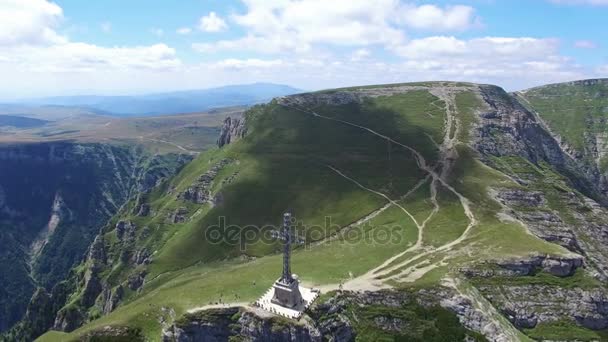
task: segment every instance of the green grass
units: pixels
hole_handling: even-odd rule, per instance
[[[408,209],[408,210],[414,217],[420,224],[430,215],[434,208],[433,204],[430,199],[431,195],[430,190],[430,181],[426,180],[417,190],[413,192],[406,198],[397,202],[401,205]]]
[[[544,323],[540,323],[533,329],[525,329],[524,332],[530,337],[536,340],[577,341],[608,341],[608,331],[595,331],[581,327],[570,321],[558,321],[560,322]]]
[[[230,261],[218,262],[192,267],[163,275],[147,285],[143,294],[117,309],[111,314],[93,322],[69,335],[71,337],[79,336],[91,330],[108,325],[125,325],[141,328],[149,339],[157,341],[160,337],[160,328],[156,318],[162,314],[161,307],[172,307],[180,315],[191,308],[217,302],[222,294],[226,300],[234,301],[236,293],[239,297],[239,301],[253,301],[267,290],[279,275],[282,260],[280,255],[272,255],[248,262]],[[353,276],[357,276],[376,266],[389,257],[404,249],[414,241],[416,235],[415,227],[397,211],[389,209],[374,219],[371,225],[362,229],[368,233],[346,241],[336,241],[294,251],[292,269],[301,276],[302,281],[309,285],[336,284]],[[376,230],[386,226],[395,227],[402,238],[386,242],[371,243],[369,238]]]
[[[483,336],[469,331],[462,326],[455,314],[438,306],[426,308],[414,303],[409,303],[400,307],[390,307],[378,305],[362,306],[364,307],[351,306],[346,314],[355,323],[354,328],[357,333],[356,341],[423,341],[427,342],[434,341],[457,341],[464,340],[467,335],[474,341],[487,341]],[[380,328],[375,321],[380,318],[404,322],[407,328],[403,331],[388,331]]]
[[[506,286],[529,285],[538,285],[551,286],[563,288],[575,288],[590,289],[599,288],[603,286],[601,282],[587,274],[582,269],[578,269],[572,276],[566,277],[558,277],[542,271],[530,276],[512,277],[473,278],[472,281],[475,284]]]
[[[462,235],[469,223],[469,218],[465,215],[464,210],[457,196],[441,185],[438,185],[437,200],[440,210],[429,221],[424,232],[423,240],[424,244],[438,247],[456,239]]]
[[[530,106],[545,120],[554,131],[560,135],[577,150],[582,152],[585,145],[583,133],[603,133],[608,127],[603,119],[608,116],[606,109],[608,105],[608,83],[601,84],[584,86],[579,84],[563,84],[553,85],[531,89],[522,95]],[[591,123],[587,123],[589,119],[595,120]]]
[[[204,235],[223,216],[227,224],[241,227],[279,225],[282,213],[290,208],[301,223],[298,228],[310,243],[320,239],[313,231],[329,235],[371,213],[387,203],[386,199],[363,189],[331,170],[328,166],[335,167],[364,186],[398,199],[427,176],[418,169],[412,153],[362,129],[320,118],[272,104],[253,107],[246,115],[249,121],[248,135],[237,143],[205,153],[184,168],[180,174],[146,196],[156,216],[138,218],[126,211],[120,215],[137,223],[139,235],[144,226],[151,227],[151,234],[137,245],[155,252],[143,293],[127,297],[126,302],[111,314],[94,321],[68,336],[75,337],[105,325],[119,325],[140,328],[149,340],[160,339],[159,318],[165,314],[162,308],[173,308],[178,316],[192,308],[217,302],[221,296],[227,301],[252,301],[265,292],[279,275],[281,260],[276,243],[263,243],[255,239],[243,247],[225,242],[214,245]],[[431,286],[456,267],[474,260],[526,256],[532,253],[560,255],[566,250],[528,234],[518,223],[500,221],[495,214],[502,208],[488,194],[489,188],[518,186],[502,173],[482,164],[468,147],[460,145],[459,157],[447,182],[471,201],[472,210],[479,222],[462,243],[452,248],[446,265],[434,269],[418,280],[415,285]],[[418,233],[413,221],[395,205],[346,236],[346,239],[303,246],[294,251],[292,267],[306,285],[315,286],[338,283],[363,274],[414,244]],[[426,91],[414,91],[404,94],[367,100],[362,105],[324,106],[315,109],[319,114],[365,126],[419,150],[431,166],[437,159],[437,150],[428,137],[441,144],[444,119],[443,103]],[[423,237],[426,245],[439,246],[457,239],[469,223],[458,198],[440,186],[438,198],[441,210],[429,223]],[[190,204],[176,199],[176,195],[195,182],[198,177],[224,157],[234,161],[219,173],[212,192],[222,192],[224,201],[216,206]],[[433,209],[428,181],[401,202],[420,223]],[[473,94],[465,93],[455,99],[462,113],[463,132],[474,123],[473,114],[479,104]],[[200,215],[182,224],[167,224],[166,215],[179,207],[186,207],[191,215],[200,210]],[[132,269],[120,264],[112,273],[105,273],[117,285]],[[437,262],[448,254],[432,253],[419,261]],[[237,171],[238,175],[231,184],[220,187],[220,181]],[[118,242],[112,237],[114,220],[106,230],[109,244]],[[376,331],[368,334],[370,339],[387,337]],[[115,258],[118,245],[109,254]],[[405,262],[411,254],[395,262]],[[502,159],[509,167],[518,167]],[[427,341],[440,337],[432,334]],[[387,241],[381,239],[391,232]]]
[[[68,341],[73,338],[68,335],[70,334],[66,333],[57,331],[49,331],[39,338],[38,337],[37,341],[50,342],[64,342]]]
[[[474,92],[462,92],[456,94],[455,99],[456,106],[459,114],[458,119],[460,122],[460,131],[458,139],[467,144],[470,140],[470,132],[477,121],[477,111],[479,111],[482,106],[482,102]]]

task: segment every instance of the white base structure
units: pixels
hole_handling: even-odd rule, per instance
[[[273,286],[259,299],[255,303],[256,306],[266,311],[291,319],[300,319],[304,312],[314,301],[321,293],[317,290],[299,286],[299,291],[301,295],[302,301],[293,307],[291,308],[282,306],[274,303],[273,300],[275,288]]]

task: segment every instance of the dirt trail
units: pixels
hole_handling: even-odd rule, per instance
[[[375,194],[384,198],[391,203],[399,208],[410,217],[410,218],[416,225],[420,229],[422,227],[411,213],[400,204],[392,199],[386,195],[380,192],[366,187],[357,181],[351,178],[343,173],[339,170],[332,166],[326,165],[329,168],[335,172],[342,177],[352,182],[361,188],[367,191]]]
[[[444,137],[442,145],[440,147],[440,159],[439,163],[440,167],[439,178],[433,178],[431,188],[434,193],[432,197],[435,203],[438,212],[439,206],[436,200],[437,183],[438,180],[443,187],[457,157],[456,147],[459,143],[458,137],[461,129],[460,123],[457,118],[457,108],[455,102],[454,94],[444,88],[433,88],[431,93],[441,99],[445,104],[446,116]],[[477,224],[477,220],[471,210],[467,199],[459,193],[453,189],[447,188],[459,198],[469,222],[463,233],[455,240],[436,248],[428,250],[420,254],[413,258],[387,268],[382,266],[382,272],[376,272],[376,277],[384,277],[409,264],[426,256],[440,252],[447,251],[464,241],[473,227]],[[409,266],[399,273],[386,278],[394,280],[407,281],[412,278],[412,273],[419,272],[420,263]]]
[[[418,167],[427,173],[431,180],[431,198],[434,208],[430,215],[421,223],[404,207],[384,194],[375,190],[366,187],[334,167],[327,166],[344,178],[354,183],[361,188],[384,198],[401,209],[418,226],[418,236],[416,244],[402,252],[390,258],[377,267],[369,271],[365,274],[349,281],[342,285],[342,289],[359,290],[373,290],[387,287],[379,278],[387,275],[409,264],[433,253],[447,251],[464,241],[470,231],[478,222],[470,207],[470,201],[451,186],[446,179],[457,157],[455,147],[459,144],[458,137],[461,128],[456,116],[457,112],[454,93],[445,87],[433,87],[428,91],[444,102],[446,114],[444,140],[440,146],[439,172],[435,171],[433,167],[429,166],[422,154],[413,148],[367,127],[343,120],[321,115],[310,109],[302,108],[295,104],[289,102],[288,98],[284,98],[282,105],[290,109],[299,111],[315,117],[337,122],[361,129],[402,147],[411,152],[414,156]],[[438,186],[442,186],[458,198],[469,221],[469,224],[459,238],[439,247],[424,249],[423,244],[424,229],[429,220],[441,209],[436,197]],[[414,257],[389,267],[392,263],[408,253],[417,250],[423,251]],[[401,272],[386,279],[403,279],[405,275]],[[403,271],[411,273],[419,265],[415,264]],[[328,289],[337,289],[336,284],[323,286]],[[416,274],[416,278],[423,276],[425,272],[418,270]],[[424,268],[429,271],[439,265],[430,265]]]

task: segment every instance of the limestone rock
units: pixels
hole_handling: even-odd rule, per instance
[[[130,221],[126,221],[122,220],[117,223],[115,228],[117,237],[119,241],[123,242],[128,241],[133,241],[135,237],[136,230],[136,226]]]
[[[85,317],[78,307],[74,306],[67,306],[60,310],[57,315],[53,326],[53,330],[63,331],[66,332],[70,332],[76,329],[82,325],[84,321]]]
[[[108,289],[105,290],[104,297],[103,310],[104,314],[108,314],[114,310],[118,305],[122,299],[124,295],[124,289],[122,285],[118,285],[114,290]]]
[[[174,212],[169,214],[169,218],[170,222],[175,224],[178,223],[182,223],[186,221],[188,213],[188,209],[184,207],[177,208]]]
[[[143,286],[147,272],[148,271],[143,270],[141,271],[136,273],[129,276],[127,282],[129,289],[135,291],[139,290]]]
[[[222,148],[224,146],[236,141],[241,138],[246,134],[246,129],[245,122],[244,118],[235,118],[227,117],[224,121],[220,131],[220,134],[217,143],[218,147]]]
[[[211,189],[217,175],[224,167],[233,162],[232,159],[225,158],[215,164],[207,171],[198,178],[197,181],[177,196],[179,199],[199,204],[209,203],[213,205],[216,199],[211,193]],[[227,178],[230,181],[234,180],[235,174]],[[225,182],[221,183],[225,185]]]

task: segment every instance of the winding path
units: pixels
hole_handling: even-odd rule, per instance
[[[431,200],[434,208],[428,217],[421,223],[403,206],[386,195],[378,191],[366,187],[356,180],[348,176],[333,166],[326,165],[339,175],[363,189],[386,199],[389,203],[397,206],[415,223],[418,229],[418,237],[416,243],[402,252],[388,259],[379,266],[356,278],[350,280],[344,284],[342,288],[354,290],[370,290],[388,287],[382,282],[390,279],[395,280],[415,280],[444,261],[445,257],[438,263],[429,265],[420,270],[417,266],[421,263],[412,263],[432,254],[448,251],[465,240],[471,230],[478,222],[470,207],[470,201],[447,183],[446,179],[457,157],[455,147],[459,144],[458,137],[460,130],[460,124],[456,116],[457,110],[453,93],[442,87],[428,89],[430,93],[436,96],[445,103],[446,116],[444,138],[440,146],[439,173],[426,163],[425,159],[418,151],[411,147],[367,127],[343,120],[322,115],[310,109],[302,108],[292,103],[286,97],[280,104],[284,107],[311,115],[315,117],[332,121],[358,128],[404,148],[412,153],[415,157],[417,166],[428,174],[424,181],[431,177]],[[437,248],[424,248],[423,243],[424,227],[440,209],[436,196],[438,186],[442,186],[458,198],[469,221],[468,225],[462,234],[456,239]],[[408,253],[417,250],[421,250],[420,254],[396,264],[391,264]],[[333,284],[321,287],[326,290],[339,288]],[[404,270],[395,274],[394,273],[407,265],[411,265]],[[416,187],[422,186],[423,182],[419,182]],[[416,190],[412,189],[404,197]],[[418,269],[417,273],[412,271]],[[383,276],[386,279],[380,280]]]

